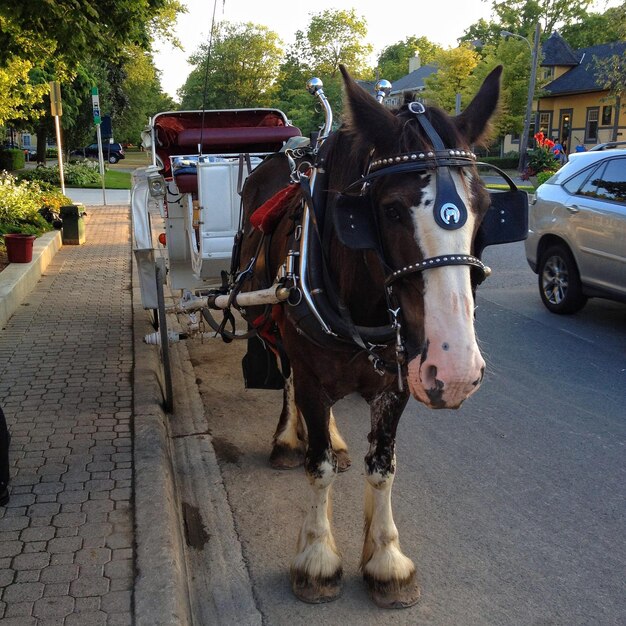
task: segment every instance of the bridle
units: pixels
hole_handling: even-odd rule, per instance
[[[360,195],[367,194],[373,181],[384,176],[437,170],[437,186],[433,212],[436,223],[443,229],[454,230],[462,227],[467,219],[468,211],[464,202],[457,193],[449,168],[474,166],[477,156],[469,150],[446,148],[441,138],[426,116],[426,110],[423,104],[416,102],[408,104],[408,111],[413,115],[430,140],[434,149],[426,151],[414,151],[393,156],[372,160],[366,174],[343,189],[343,195],[352,195],[358,188]],[[439,267],[454,265],[468,265],[478,269],[476,280],[479,285],[492,271],[478,258],[472,255],[445,254],[424,259],[391,271],[386,278],[385,283],[388,287],[398,280],[412,274]]]

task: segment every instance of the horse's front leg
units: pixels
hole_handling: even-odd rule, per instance
[[[301,600],[312,603],[328,602],[336,598],[341,590],[342,567],[341,559],[333,537],[330,520],[330,504],[331,486],[338,471],[336,455],[332,449],[329,430],[330,409],[320,399],[319,386],[310,379],[296,378],[296,403],[302,410],[308,433],[308,446],[305,459],[305,472],[312,489],[312,500],[300,532],[297,545],[297,553],[291,564],[291,581],[294,594]]]
[[[411,606],[419,600],[420,594],[414,563],[400,550],[398,531],[393,519],[391,503],[391,493],[395,472],[395,440],[397,425],[408,398],[408,394],[402,394],[387,390],[370,401],[372,428],[369,438],[370,447],[365,459],[366,480],[365,493],[365,533],[361,567],[372,598],[377,605],[383,608],[402,608]]]
[[[272,450],[270,456],[270,465],[277,469],[290,469],[301,466],[304,462],[307,435],[306,426],[301,413],[298,409],[295,400],[293,377],[293,371],[286,380],[283,395],[283,407],[273,439]],[[338,468],[340,472],[346,471],[351,465],[346,443],[338,430],[334,416],[331,409],[329,427],[332,446],[337,456]]]

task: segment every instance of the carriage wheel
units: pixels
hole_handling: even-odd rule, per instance
[[[159,264],[157,264],[155,272],[157,296],[158,329],[160,333],[160,350],[161,362],[163,366],[164,392],[164,407],[165,411],[171,413],[173,408],[173,394],[171,370],[168,333],[166,318],[164,291],[163,285],[164,281],[163,270]]]

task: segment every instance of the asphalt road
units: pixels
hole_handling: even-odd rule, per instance
[[[328,605],[310,606],[297,601],[289,591],[288,568],[308,499],[308,486],[302,469],[286,472],[272,471],[267,462],[272,434],[280,411],[281,392],[243,390],[239,365],[244,346],[211,341],[188,345],[258,606],[267,625],[329,624],[554,625],[624,624],[626,609],[625,487],[626,395],[626,306],[597,299],[572,318],[555,316],[543,309],[536,288],[536,278],[526,266],[521,243],[486,250],[485,260],[495,271],[479,292],[477,320],[478,336],[489,369],[481,390],[457,411],[429,411],[411,400],[401,422],[397,446],[398,468],[394,491],[395,519],[404,551],[416,561],[422,587],[422,602],[409,610],[384,612],[370,602],[358,571],[362,537],[363,457],[367,449],[368,414],[365,402],[349,396],[336,407],[337,422],[350,447],[354,466],[336,479],[334,491],[334,526],[337,543],[344,556],[345,583],[342,597]]]

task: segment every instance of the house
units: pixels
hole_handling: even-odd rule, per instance
[[[409,59],[409,73],[402,77],[392,83],[392,89],[389,95],[385,98],[383,102],[386,107],[393,108],[402,105],[404,101],[404,92],[410,92],[415,97],[425,89],[424,79],[437,71],[437,66],[433,65],[426,65],[422,66],[418,51],[415,55]]]
[[[609,43],[573,50],[558,33],[554,32],[542,46],[543,57],[538,77],[540,84],[549,81],[539,92],[539,96],[533,104],[533,116],[531,124],[531,138],[539,130],[552,139],[559,139],[566,144],[567,152],[573,152],[579,145],[588,148],[599,143],[626,139],[626,114],[622,111],[621,116],[615,102],[599,79],[597,60],[608,59],[615,55],[626,56],[626,42]],[[519,147],[519,138],[506,137],[505,151]]]

